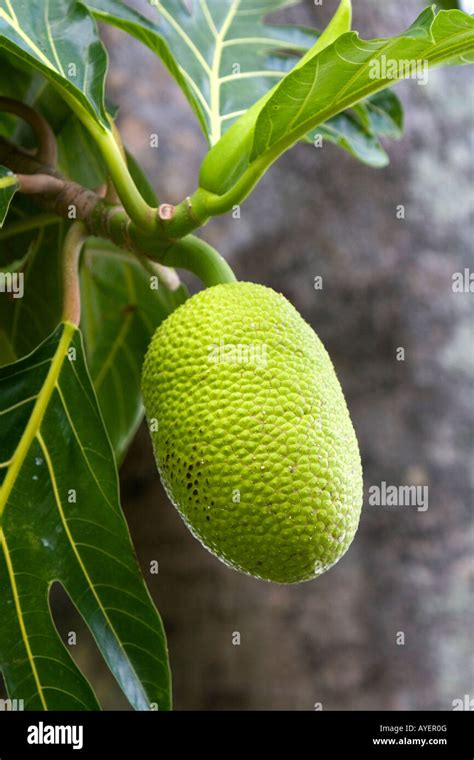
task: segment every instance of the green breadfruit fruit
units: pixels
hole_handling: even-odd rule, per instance
[[[280,583],[295,583],[315,578],[336,563],[351,544],[358,525],[362,501],[362,473],[358,445],[346,403],[329,357],[317,335],[283,296],[264,286],[242,282],[214,286],[195,295],[167,318],[156,331],[149,348],[143,370],[143,395],[158,467],[166,491],[194,535],[213,553],[227,564],[253,576]]]

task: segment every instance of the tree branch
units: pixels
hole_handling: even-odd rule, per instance
[[[64,189],[64,182],[58,178],[45,174],[27,175],[29,174],[17,174],[16,176],[19,186],[18,191],[30,195],[36,195],[41,194],[46,196],[51,195],[56,195]]]
[[[206,286],[236,280],[232,270],[222,257],[207,243],[187,233],[200,224],[182,211],[183,222],[181,229],[176,225],[176,214],[169,221],[160,219],[156,231],[152,234],[138,227],[129,217],[123,207],[112,205],[95,192],[63,177],[59,172],[44,165],[35,157],[0,136],[0,163],[15,173],[20,173],[20,189],[31,194],[36,204],[43,210],[69,220],[81,220],[89,235],[110,240],[118,247],[149,258],[159,264],[186,269],[199,277]]]
[[[69,229],[64,242],[63,279],[64,284],[63,307],[63,317],[64,321],[70,322],[76,326],[80,325],[81,307],[80,287],[79,278],[79,259],[82,248],[87,238],[87,232],[85,226],[82,222],[75,222]]]
[[[124,220],[129,220],[122,207],[113,206],[107,203],[99,194],[63,177],[58,171],[41,163],[36,156],[31,155],[4,138],[0,138],[0,162],[16,174],[20,183],[20,191],[34,195],[35,203],[44,210],[69,220],[78,219],[84,222],[89,233],[108,238],[107,229],[108,217],[118,209],[123,214]]]
[[[52,168],[56,167],[58,154],[57,144],[55,135],[47,120],[37,111],[22,102],[6,97],[0,97],[0,111],[13,114],[18,116],[30,125],[33,131],[38,144],[36,155],[37,160],[42,164]]]

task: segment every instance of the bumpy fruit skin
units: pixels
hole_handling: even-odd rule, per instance
[[[327,352],[313,330],[283,296],[266,287],[252,283],[239,282],[207,288],[190,299],[161,323],[152,340],[144,363],[143,386],[145,406],[152,436],[157,463],[166,491],[194,535],[226,564],[256,577],[280,583],[295,583],[315,578],[335,564],[350,546],[358,525],[362,502],[362,473],[358,445],[345,400]]]

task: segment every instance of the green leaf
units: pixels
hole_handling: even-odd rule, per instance
[[[19,187],[18,181],[15,175],[8,169],[6,167],[0,166],[0,229],[3,225],[5,220],[12,200]]]
[[[59,154],[58,169],[67,177],[87,188],[95,190],[107,181],[107,170],[101,153],[96,144],[91,138],[86,129],[73,112],[69,111],[68,116],[57,135],[58,150]]]
[[[351,0],[340,0],[339,5],[333,17],[316,42],[305,54],[300,60],[295,68],[301,68],[307,61],[330,45],[340,36],[345,33],[350,31],[352,20],[352,5]]]
[[[357,106],[353,111],[347,111],[339,114],[313,130],[306,139],[315,145],[319,135],[324,140],[339,146],[359,160],[375,168],[385,167],[389,162],[389,158],[378,137],[389,137],[393,139],[399,139],[403,132],[403,112],[400,102],[395,94],[391,90],[378,93]]]
[[[72,0],[0,0],[0,47],[4,47],[8,54],[40,71],[61,93],[66,100],[88,115],[96,124],[109,129],[109,124],[104,104],[104,83],[107,65],[107,56],[98,36],[93,19],[82,4]]]
[[[72,324],[64,323],[26,358],[0,369],[0,579],[0,666],[10,699],[24,699],[25,709],[80,710],[98,708],[94,693],[57,634],[49,606],[49,592],[52,581],[59,580],[88,625],[103,656],[131,705],[138,710],[149,710],[151,705],[167,710],[170,705],[170,681],[165,638],[162,625],[139,571],[128,531],[118,500],[118,483],[114,459],[84,361],[81,334]]]
[[[87,5],[98,19],[123,29],[146,45],[161,58],[182,89],[197,115],[206,136],[211,143],[227,131],[237,119],[263,95],[268,97],[271,90],[298,62],[316,42],[319,50],[350,28],[351,6],[349,0],[342,0],[332,21],[322,34],[315,30],[294,26],[270,25],[263,22],[269,12],[294,4],[294,0],[267,0],[257,3],[246,0],[195,0],[187,5],[180,0],[163,1],[157,8],[161,13],[161,24],[154,24],[119,0],[88,0]],[[360,127],[358,121],[348,117],[331,124],[325,132],[327,139],[349,150],[354,156],[374,166],[386,164],[387,157],[375,134],[368,134],[369,129]],[[203,186],[214,192],[223,192],[232,185],[232,172],[226,168],[220,181],[213,176],[207,183],[207,172],[203,173]],[[217,49],[213,25],[226,22],[233,15],[221,46]],[[253,129],[258,113],[254,108],[248,115],[249,128]],[[241,71],[233,74],[233,67],[237,62]],[[230,160],[225,164],[236,163],[230,153]]]
[[[9,345],[9,350],[3,355],[0,347],[0,364],[10,361],[12,353],[19,358],[29,353],[56,328],[61,318],[62,302],[62,251],[65,228],[65,224],[58,220],[58,224],[42,228],[33,232],[30,241],[23,250],[23,260],[18,262],[19,268],[17,274],[23,276],[23,296],[18,298],[10,294],[0,294],[0,332],[3,336],[2,345]],[[2,242],[0,232],[0,246],[14,245],[14,254],[19,252],[15,244],[15,239]],[[17,264],[13,262],[8,267],[4,267],[2,271],[10,270]],[[5,232],[9,231],[6,225]]]
[[[426,75],[425,63],[430,66],[468,63],[474,60],[474,19],[460,11],[442,11],[436,14],[433,7],[425,10],[408,30],[397,38],[362,41],[354,31],[344,34],[326,48],[286,75],[282,82],[241,117],[209,152],[202,163],[200,174],[200,187],[214,196],[225,196],[207,199],[208,214],[221,213],[233,204],[241,202],[272,163],[285,151],[317,127],[328,122],[335,131],[333,139],[354,154],[378,148],[373,138],[381,127],[381,135],[398,134],[402,119],[398,101],[380,99],[375,106],[370,102],[361,109],[361,103],[389,87],[393,83],[414,73]],[[329,122],[349,109],[354,109],[359,125],[354,118]],[[373,132],[368,141],[363,134],[357,135],[357,147],[353,138],[360,127]]]
[[[296,142],[311,129],[369,96],[389,86],[395,80],[403,79],[420,63],[430,65],[468,63],[474,61],[474,19],[460,11],[440,11],[437,15],[433,8],[427,8],[406,32],[396,38],[362,41],[356,32],[345,34],[303,66],[286,77],[263,107],[257,120],[249,162],[268,156],[271,161]]]
[[[81,322],[91,376],[108,433],[118,462],[122,459],[143,417],[141,389],[141,370],[145,354],[155,329],[186,297],[185,286],[179,286],[173,291],[160,281],[158,271],[150,261],[148,272],[137,259],[119,250],[106,241],[92,240],[86,245],[81,272],[82,316]]]
[[[389,162],[389,157],[374,133],[362,125],[356,114],[342,113],[317,128],[308,139],[317,144],[318,137],[340,147],[364,163],[375,168],[381,168],[387,166]]]
[[[403,136],[404,122],[404,118],[403,109],[400,101],[393,91],[388,89],[379,92],[365,100],[359,107],[365,110],[370,127],[377,135],[394,139],[399,139]]]
[[[209,142],[213,145],[236,119],[286,74],[288,53],[292,54],[292,63],[298,62],[296,55],[304,53],[319,36],[317,31],[295,26],[280,26],[265,24],[264,19],[268,13],[293,5],[296,0],[202,0],[186,3],[181,0],[164,0],[151,3],[160,17],[160,24],[150,22],[118,0],[87,0],[87,5],[98,19],[120,27],[152,49],[162,60],[183,90],[197,115]]]
[[[437,0],[437,5],[445,9],[452,9],[459,8],[459,3],[455,0]]]

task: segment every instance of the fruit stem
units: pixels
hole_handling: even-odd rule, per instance
[[[79,259],[82,248],[87,238],[86,226],[81,222],[75,222],[69,229],[65,238],[63,250],[64,254],[63,267],[63,282],[64,286],[63,303],[63,320],[79,326],[81,313],[81,307],[79,277]]]
[[[207,287],[236,281],[236,277],[229,265],[221,255],[210,245],[201,239],[192,234],[176,242],[158,259],[162,265],[186,269],[196,275],[203,283]]]

